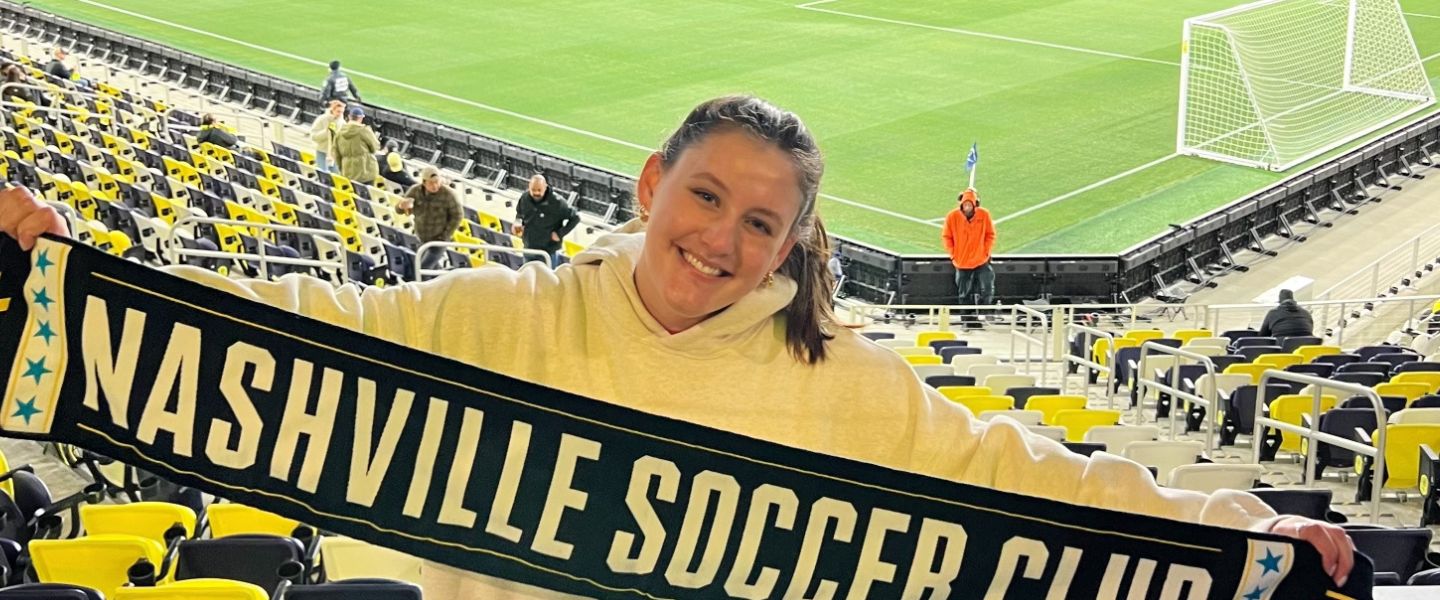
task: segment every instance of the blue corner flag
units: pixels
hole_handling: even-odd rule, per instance
[[[969,174],[969,187],[974,188],[975,183],[976,169],[979,160],[978,151],[978,141],[973,143],[967,158],[965,166],[966,170]]]

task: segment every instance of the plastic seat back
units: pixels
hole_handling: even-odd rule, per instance
[[[179,581],[155,587],[131,587],[121,588],[114,596],[114,600],[269,600],[270,596],[261,588],[252,584],[221,579],[196,579],[198,580]]]
[[[187,538],[194,538],[197,517],[191,509],[180,505],[162,502],[138,502],[129,504],[109,505],[81,505],[80,514],[81,523],[89,535],[101,535],[114,534],[139,536],[165,544],[165,533],[177,524],[182,527]]]
[[[32,540],[28,546],[38,578],[44,583],[63,583],[88,587],[108,596],[129,582],[127,571],[138,561],[145,560],[158,567],[163,561],[165,547],[155,541],[136,536],[114,535],[95,535],[76,539],[60,540]]]
[[[981,415],[987,412],[1014,409],[1014,399],[1008,396],[966,396],[955,398],[953,401],[966,407],[973,415]]]
[[[1063,410],[1056,413],[1053,419],[1055,426],[1066,428],[1066,441],[1073,442],[1082,442],[1087,432],[1094,427],[1115,425],[1120,422],[1121,413],[1117,410],[1085,409],[1077,410]]]
[[[1303,424],[1303,415],[1309,415],[1313,418],[1318,417],[1314,413],[1314,400],[1313,396],[1301,394],[1289,394],[1278,397],[1269,404],[1270,418],[1298,426]],[[1285,430],[1282,434],[1282,441],[1280,449],[1292,452],[1301,452],[1301,443],[1302,437]],[[1331,395],[1322,395],[1320,401],[1320,414],[1335,408],[1338,403],[1338,397]]]
[[[1062,410],[1075,410],[1087,408],[1088,400],[1082,395],[1070,395],[1048,394],[1031,396],[1026,403],[1026,410],[1033,410],[1042,413],[1042,423],[1053,426],[1055,415]]]

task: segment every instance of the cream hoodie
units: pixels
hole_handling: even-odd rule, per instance
[[[194,267],[175,267],[170,271],[233,293],[497,372],[599,400],[799,448],[1016,493],[1184,521],[1255,530],[1265,529],[1276,514],[1252,495],[1239,492],[1199,493],[1158,488],[1144,467],[1106,453],[1084,459],[1006,419],[986,424],[925,386],[897,354],[845,329],[836,333],[827,360],[813,368],[793,360],[785,345],[782,310],[796,292],[794,282],[778,277],[774,286],[758,290],[706,321],[680,333],[669,335],[645,310],[632,279],[644,234],[607,234],[568,266],[552,271],[535,264],[517,271],[495,267],[454,273],[429,282],[359,291],[351,285],[337,289],[315,277],[287,276],[277,282],[235,281]],[[568,596],[436,565],[426,565],[425,590],[427,598],[560,598]]]

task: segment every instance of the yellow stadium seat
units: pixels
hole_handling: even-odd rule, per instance
[[[1054,416],[1053,425],[1066,428],[1066,441],[1073,442],[1083,442],[1088,431],[1095,427],[1116,425],[1120,423],[1121,412],[1116,410],[1084,409],[1061,410]]]
[[[341,206],[337,204],[331,208],[335,215],[335,223],[358,230],[361,229],[361,224],[357,213],[352,209]]]
[[[283,224],[294,226],[298,224],[297,207],[278,199],[271,199],[270,206],[276,220]]]
[[[1409,383],[1392,382],[1378,384],[1374,389],[1377,394],[1383,396],[1397,396],[1406,398],[1407,403],[1428,394],[1430,390],[1430,386],[1425,383]]]
[[[337,187],[331,191],[334,199],[335,208],[344,208],[353,211],[358,209],[357,203],[353,192],[340,189]]]
[[[585,246],[567,239],[564,242],[564,253],[565,255],[573,258],[585,249]]]
[[[340,234],[347,248],[352,252],[363,253],[364,249],[359,232],[355,229],[340,223],[337,221],[334,225],[335,231]]]
[[[922,332],[917,335],[915,346],[925,347],[929,346],[929,342],[937,340],[954,340],[958,339],[957,335],[953,332],[937,331],[931,331],[927,332]]]
[[[1407,372],[1405,373],[1399,373],[1390,379],[1390,383],[1413,383],[1424,384],[1428,386],[1427,394],[1432,394],[1440,390],[1440,372]]]
[[[1038,411],[1042,413],[1042,424],[1053,425],[1054,415],[1063,410],[1077,410],[1086,408],[1088,403],[1084,396],[1074,395],[1035,395],[1026,400],[1025,409]]]
[[[1276,398],[1269,404],[1270,418],[1297,426],[1303,425],[1303,415],[1310,415],[1313,421],[1318,415],[1313,415],[1314,396],[1305,394],[1287,394]],[[1281,432],[1282,438],[1280,449],[1291,452],[1300,452],[1302,448],[1303,437],[1287,432]],[[1332,409],[1339,403],[1334,395],[1322,395],[1319,412],[1323,413]]]
[[[332,174],[333,187],[335,190],[344,192],[353,195],[355,192],[355,188],[350,179],[338,174]],[[337,202],[339,201],[337,197]]]
[[[197,187],[202,185],[198,170],[192,165],[178,161],[168,156],[163,156],[162,159],[167,174],[183,183]]]
[[[983,396],[960,396],[951,400],[966,407],[973,414],[977,416],[984,412],[1002,410],[1011,410],[1014,406],[1014,399],[1009,396],[996,396],[987,395]]]
[[[1194,339],[1213,337],[1213,332],[1207,329],[1181,329],[1173,333],[1171,337],[1180,341],[1182,345],[1187,345]]]
[[[1419,458],[1421,453],[1420,446],[1427,445],[1434,449],[1440,449],[1440,424],[1388,424],[1386,428],[1386,447],[1385,452],[1386,470],[1386,480],[1382,486],[1387,489],[1409,489],[1417,487],[1420,477]],[[1371,467],[1371,460],[1358,456],[1356,462],[1357,470],[1363,477]],[[1376,432],[1371,432],[1371,445],[1376,445]]]
[[[81,523],[87,535],[126,535],[142,537],[165,545],[165,533],[177,524],[183,528],[186,538],[194,538],[197,517],[190,508],[176,504],[163,502],[137,502],[128,504],[104,505],[82,505],[79,512]]]
[[[1338,346],[1326,345],[1308,345],[1297,348],[1293,354],[1300,355],[1305,363],[1313,362],[1317,357],[1344,353],[1343,349]]]
[[[1137,330],[1127,331],[1123,337],[1127,339],[1135,340],[1137,344],[1156,339],[1164,338],[1164,333],[1159,330],[1148,329],[1150,330]]]
[[[1225,368],[1223,374],[1241,374],[1250,376],[1253,384],[1259,384],[1262,375],[1265,371],[1275,368],[1270,365],[1247,363],[1240,363],[1238,364],[1233,364]]]
[[[1098,364],[1103,365],[1108,365],[1111,344],[1109,340],[1105,338],[1098,338],[1092,345],[1092,360]],[[1114,350],[1119,351],[1117,350],[1129,347],[1137,347],[1140,342],[1134,339],[1122,338],[1116,338],[1114,341]]]
[[[292,537],[300,526],[300,522],[248,506],[224,502],[211,504],[207,509],[207,516],[213,537],[221,537],[244,534],[260,534]]]
[[[31,540],[28,546],[39,581],[47,583],[64,583],[88,587],[99,591],[109,597],[129,581],[127,573],[131,566],[143,559],[159,568],[164,558],[166,548],[158,542],[138,536],[120,535],[95,535],[76,539],[60,540]]]
[[[272,199],[281,199],[282,195],[280,190],[281,184],[266,179],[256,178],[256,187],[263,195]]]
[[[153,587],[128,587],[119,589],[113,596],[114,600],[269,600],[269,596],[264,589],[254,584],[230,580],[202,578],[198,579],[184,580]]]
[[[215,224],[214,226],[217,234],[219,249],[224,252],[237,253],[244,253],[244,246],[241,238],[242,232],[238,228],[223,224]]]
[[[504,233],[509,233],[504,231],[502,223],[498,217],[482,211],[478,213],[479,224],[491,230]]]
[[[1300,355],[1294,354],[1267,354],[1261,355],[1254,360],[1252,364],[1269,365],[1278,370],[1283,370],[1291,366],[1303,363],[1304,359]]]
[[[954,400],[961,397],[976,396],[988,396],[992,395],[992,389],[982,386],[942,386],[936,389],[941,395],[949,399]]]
[[[903,357],[908,364],[913,365],[944,365],[942,357],[935,355],[908,355]]]
[[[115,256],[124,257],[126,253],[134,244],[127,234],[121,231],[116,230],[108,232],[108,240],[109,252]]]
[[[13,480],[11,479],[6,479],[0,482],[0,490],[13,499],[15,495]],[[0,473],[8,473],[11,469],[8,459],[3,452],[0,452]]]
[[[157,195],[152,195],[152,201],[156,210],[156,217],[163,221],[168,225],[174,225],[177,219],[177,203],[170,199]]]

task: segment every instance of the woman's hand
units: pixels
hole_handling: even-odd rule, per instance
[[[0,232],[16,240],[23,250],[31,250],[40,234],[47,233],[68,237],[70,234],[66,223],[56,210],[36,199],[25,187],[14,187],[0,191]]]
[[[1310,543],[1320,552],[1325,572],[1333,578],[1337,585],[1343,586],[1347,580],[1354,563],[1354,544],[1344,529],[1336,525],[1299,516],[1287,516],[1275,521],[1270,530],[1274,534],[1295,538]]]

